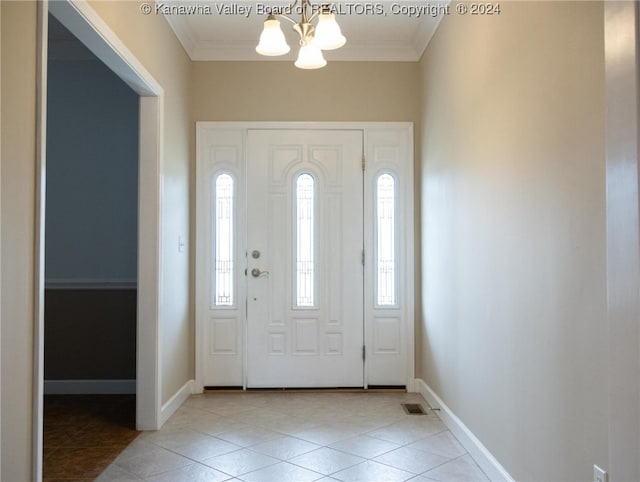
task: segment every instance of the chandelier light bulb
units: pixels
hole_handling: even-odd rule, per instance
[[[331,13],[320,13],[318,23],[315,29],[313,43],[323,50],[333,50],[341,47],[346,43],[346,39],[342,34],[339,26],[335,19],[335,14]]]
[[[302,69],[316,69],[324,67],[327,63],[322,54],[322,50],[312,42],[310,42],[301,46],[295,66]]]
[[[256,48],[256,52],[262,55],[269,56],[276,56],[283,55],[289,52],[290,48],[286,41],[284,34],[281,29],[279,20],[278,20],[271,14],[264,23],[263,31],[260,36],[259,44]]]

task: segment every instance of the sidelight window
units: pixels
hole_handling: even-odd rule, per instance
[[[234,300],[234,179],[228,174],[221,174],[216,177],[215,184],[215,299],[215,306],[233,306]]]
[[[381,306],[396,306],[396,260],[395,237],[395,179],[390,174],[386,173],[379,176],[376,183],[376,228],[377,232],[376,247],[376,305]]]

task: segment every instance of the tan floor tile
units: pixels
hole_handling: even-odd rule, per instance
[[[227,474],[225,474],[214,469],[200,464],[194,464],[188,466],[166,472],[146,479],[149,482],[220,482],[229,480],[231,477]]]
[[[402,482],[413,478],[415,474],[398,469],[372,461],[368,461],[331,475],[338,480],[346,482]]]
[[[362,457],[367,458],[373,458],[400,447],[399,445],[391,442],[364,435],[359,435],[361,436],[354,437],[336,442],[330,445],[331,448]]]
[[[466,450],[464,448],[453,435],[449,430],[447,430],[412,443],[409,447],[421,450],[451,458],[456,458],[466,454]]]
[[[318,445],[301,439],[288,436],[282,436],[251,446],[250,449],[257,452],[286,461],[292,458],[312,451],[322,447]]]
[[[377,462],[416,474],[420,474],[443,464],[451,459],[446,457],[406,447],[403,447],[384,454],[374,459]]]
[[[489,480],[484,473],[471,457],[470,455],[466,455],[457,458],[421,475],[434,480],[444,482],[484,482]]]
[[[275,438],[280,436],[280,433],[259,427],[248,427],[238,430],[234,430],[222,433],[217,435],[217,438],[224,440],[243,447],[247,447]]]
[[[294,436],[319,445],[329,445],[338,441],[353,437],[359,434],[351,431],[345,430],[340,427],[325,425],[321,425],[310,429],[295,433]]]
[[[241,476],[240,479],[246,482],[310,482],[315,481],[323,477],[323,475],[303,468],[286,462],[282,462],[277,464],[260,469]]]
[[[192,464],[192,460],[174,453],[168,450],[158,447],[157,450],[151,451],[129,458],[117,461],[117,465],[129,472],[134,474],[142,478],[147,478],[150,476],[155,475]]]
[[[324,475],[329,475],[362,462],[366,459],[325,447],[294,458],[290,460],[291,463]]]
[[[257,470],[270,465],[273,465],[280,462],[280,460],[246,449],[242,449],[235,452],[230,453],[204,460],[202,463],[215,469],[235,477]]]

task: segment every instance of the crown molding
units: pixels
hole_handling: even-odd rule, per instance
[[[343,48],[333,51],[323,52],[328,61],[385,61],[418,62],[439,25],[443,16],[433,17],[423,16],[416,34],[410,42],[377,42],[357,43],[349,42]],[[191,60],[196,61],[282,61],[295,60],[295,51],[277,58],[261,56],[255,52],[255,42],[216,42],[199,40],[190,23],[187,16],[166,15],[165,18],[184,48]]]

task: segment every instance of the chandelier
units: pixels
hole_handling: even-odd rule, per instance
[[[280,23],[276,16],[282,17],[293,24],[293,28],[298,34],[300,38],[300,48],[295,66],[302,69],[317,69],[325,66],[326,62],[321,50],[332,50],[342,47],[346,41],[335,18],[331,4],[313,5],[310,0],[296,0],[286,9],[286,13],[295,12],[302,14],[300,21],[296,21],[284,13],[285,10],[271,13],[265,21],[256,52],[266,56],[280,56],[289,52],[290,48],[280,27]],[[317,18],[317,26],[311,23]]]

